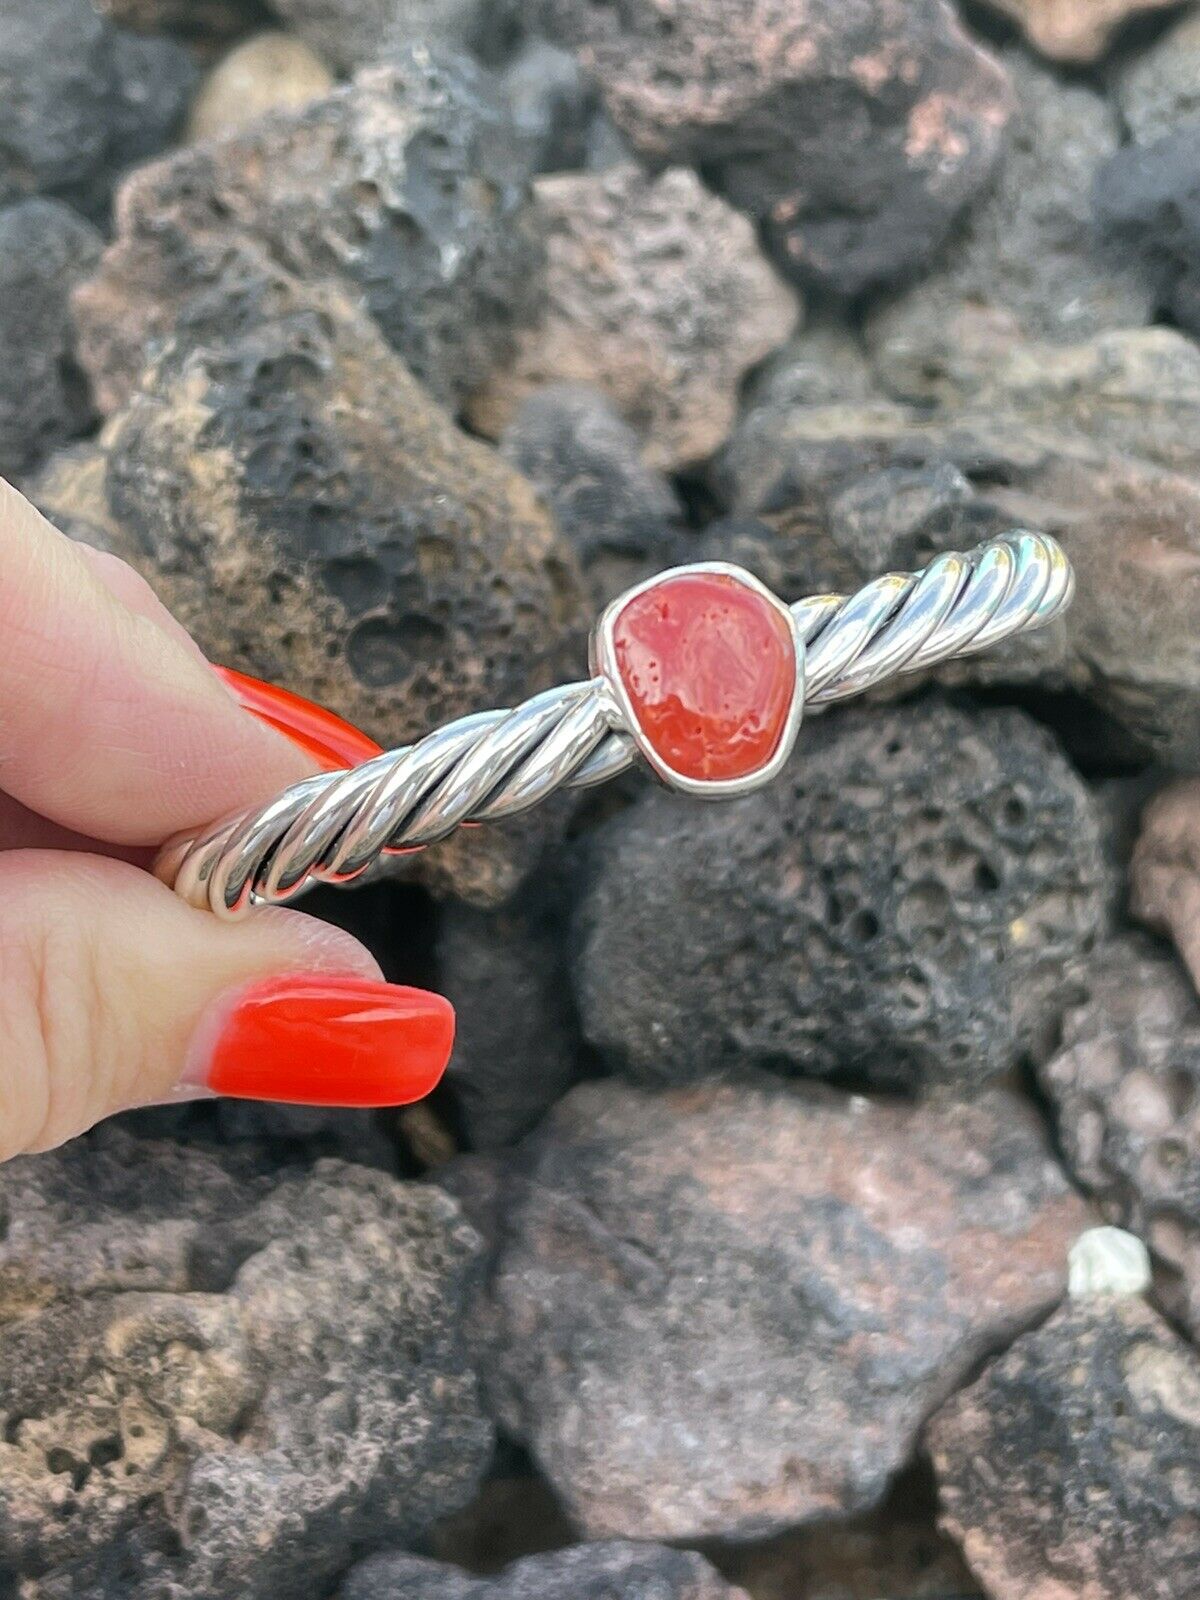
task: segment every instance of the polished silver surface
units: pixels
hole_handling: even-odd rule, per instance
[[[343,884],[361,875],[386,851],[422,848],[444,838],[465,822],[492,822],[524,812],[560,788],[583,788],[611,778],[640,759],[628,707],[603,645],[612,616],[644,584],[607,608],[593,644],[599,675],[540,694],[515,709],[475,713],[348,772],[319,775],[292,787],[266,807],[224,818],[197,836],[173,841],[160,853],[156,873],[192,904],[230,919],[257,903],[286,901],[314,880]],[[798,689],[789,730],[789,749],[804,707],[848,698],[900,673],[916,672],[1047,624],[1067,608],[1073,591],[1073,574],[1063,551],[1050,536],[1016,531],[966,554],[943,554],[919,573],[886,575],[852,594],[807,597],[789,607],[797,644]],[[724,795],[742,793],[764,780],[762,771],[745,780],[698,786]],[[698,787],[656,764],[664,782],[694,792]],[[722,565],[721,570],[765,593],[750,575]]]

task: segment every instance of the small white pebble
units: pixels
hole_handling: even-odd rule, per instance
[[[1086,1231],[1077,1238],[1069,1253],[1068,1290],[1072,1298],[1102,1295],[1130,1296],[1143,1294],[1151,1285],[1152,1276],[1149,1253],[1142,1241],[1132,1234],[1117,1227],[1101,1226]]]

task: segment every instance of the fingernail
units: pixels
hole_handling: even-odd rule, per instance
[[[184,1086],[221,1096],[312,1105],[355,1107],[397,1106],[421,1099],[437,1085],[449,1060],[455,1033],[454,1011],[448,1000],[435,993],[346,975],[283,975],[259,981],[218,1002],[199,1027],[183,1082]]]
[[[341,770],[353,767],[380,754],[383,748],[350,723],[315,703],[284,689],[229,668],[215,667],[216,672],[242,706],[262,721],[287,737],[327,771]]]

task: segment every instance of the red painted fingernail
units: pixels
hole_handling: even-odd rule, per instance
[[[218,1003],[201,1025],[183,1083],[220,1096],[326,1106],[377,1107],[406,1104],[424,1097],[437,1085],[449,1060],[455,1033],[454,1009],[444,997],[427,991],[348,976],[315,974],[278,976],[257,982]]]
[[[380,754],[382,747],[350,723],[315,703],[284,689],[229,668],[215,667],[215,671],[245,709],[287,737],[328,771],[341,770],[355,766]]]

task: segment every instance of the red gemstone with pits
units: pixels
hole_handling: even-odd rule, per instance
[[[797,667],[794,631],[780,609],[756,589],[730,575],[693,571],[666,579],[630,599],[613,620],[611,638],[614,660],[641,732],[661,763],[677,775],[696,781],[732,781],[750,776],[768,765],[785,735],[796,689]]]

